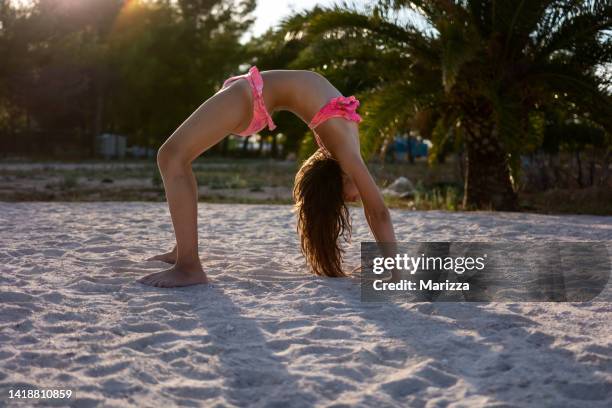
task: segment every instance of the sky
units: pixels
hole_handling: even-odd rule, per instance
[[[316,5],[327,6],[342,2],[342,0],[257,0],[257,7],[255,11],[255,22],[248,37],[257,36],[265,32],[269,28],[277,24],[284,18],[292,14],[296,11],[301,11],[311,9]],[[33,0],[11,0],[14,4],[23,5],[30,5]],[[358,5],[369,2],[366,0],[350,0],[349,5],[354,3]]]
[[[354,6],[358,9],[364,9],[366,5],[374,3],[374,0],[287,0],[283,1],[275,0],[257,0],[257,7],[254,13],[255,18],[255,22],[248,35],[244,36],[242,40],[261,35],[270,28],[280,23],[282,19],[297,12],[311,9],[317,5],[328,7],[338,4],[346,3],[350,6]]]
[[[255,12],[255,16],[256,20],[252,29],[252,35],[257,36],[263,33],[269,28],[280,22],[283,18],[293,14],[294,11],[301,11],[311,9],[316,5],[328,6],[334,4],[334,0],[289,0],[285,1],[273,0],[259,0]]]

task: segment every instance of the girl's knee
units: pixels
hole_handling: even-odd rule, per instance
[[[159,149],[157,153],[157,161],[158,167],[162,170],[170,168],[173,166],[179,166],[181,167],[188,164],[189,160],[184,157],[183,151],[171,143],[164,143]]]

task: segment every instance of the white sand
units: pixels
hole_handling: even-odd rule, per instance
[[[354,279],[328,279],[309,276],[298,248],[293,215],[288,206],[200,205],[201,256],[214,284],[177,289],[148,288],[134,281],[138,277],[166,266],[160,262],[144,262],[145,258],[171,246],[172,228],[165,203],[0,203],[0,406],[16,404],[6,399],[10,388],[69,388],[76,391],[75,407],[104,406],[324,406],[405,407],[480,406],[611,407],[612,403],[612,303],[464,303],[368,304],[360,302],[358,281]],[[544,239],[579,240],[612,240],[612,217],[392,211],[399,240],[531,240]],[[360,209],[353,211],[355,239],[347,254],[350,265],[359,261],[359,241],[372,239]],[[610,300],[610,284],[603,298]]]

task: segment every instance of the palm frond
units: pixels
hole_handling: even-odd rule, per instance
[[[569,101],[583,111],[589,111],[601,119],[603,125],[610,122],[609,118],[612,117],[612,95],[609,90],[602,85],[601,81],[592,70],[586,72],[562,61],[555,61],[545,64],[540,64],[531,68],[526,80],[539,84],[541,102],[550,104],[557,103],[560,98]]]
[[[438,99],[430,90],[407,81],[394,81],[386,84],[366,94],[360,94],[360,98],[364,101],[361,111],[364,119],[361,129],[362,150],[367,158],[378,151],[385,141],[393,137],[399,131],[407,130],[408,124],[419,109],[431,108],[433,103]]]
[[[472,60],[476,55],[482,46],[482,41],[478,32],[472,25],[468,25],[452,20],[442,20],[437,26],[440,33],[441,54],[442,80],[445,88],[448,92],[455,83],[460,72],[466,62]]]
[[[354,10],[341,9],[337,7],[330,9],[316,9],[309,13],[307,17],[301,16],[294,22],[285,24],[285,29],[305,33],[310,39],[319,38],[328,38],[333,36],[347,40],[353,41],[363,38],[368,38],[379,46],[401,50],[412,57],[428,61],[435,61],[438,56],[432,44],[434,39],[414,27],[401,27],[378,16],[366,15]],[[303,24],[298,24],[301,19],[305,19]]]
[[[430,136],[430,139],[433,145],[428,155],[428,161],[430,165],[433,165],[439,161],[439,158],[447,152],[455,149],[462,143],[462,128],[456,124],[459,124],[459,112],[452,109],[448,109],[443,112],[443,114],[438,117]]]
[[[556,25],[553,23],[548,23],[542,27],[537,35],[537,52],[535,58],[537,60],[544,60],[555,52],[564,51],[578,52],[586,48],[593,49],[603,46],[606,41],[598,35],[612,28],[612,3],[595,1],[593,6],[580,8],[571,19],[566,16],[561,19],[558,13],[553,14],[558,17]],[[605,58],[609,58],[609,54],[604,54],[600,57]],[[610,62],[605,60],[597,62]]]

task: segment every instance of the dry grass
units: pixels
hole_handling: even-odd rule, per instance
[[[67,163],[16,163],[0,162],[0,201],[165,201],[162,179],[154,161],[98,162]],[[292,204],[291,191],[296,171],[300,164],[296,162],[249,159],[218,159],[206,158],[195,161],[193,167],[200,189],[200,202],[271,204]],[[433,167],[421,160],[413,164],[401,163],[369,163],[368,167],[382,189],[399,177],[404,175],[416,185],[416,194],[408,199],[385,197],[388,207],[418,210],[445,210],[452,211],[461,209],[462,188],[457,164],[451,159],[446,163]],[[553,190],[535,193],[520,193],[521,208],[525,211],[547,213],[612,214],[612,190],[601,188],[576,190]]]

